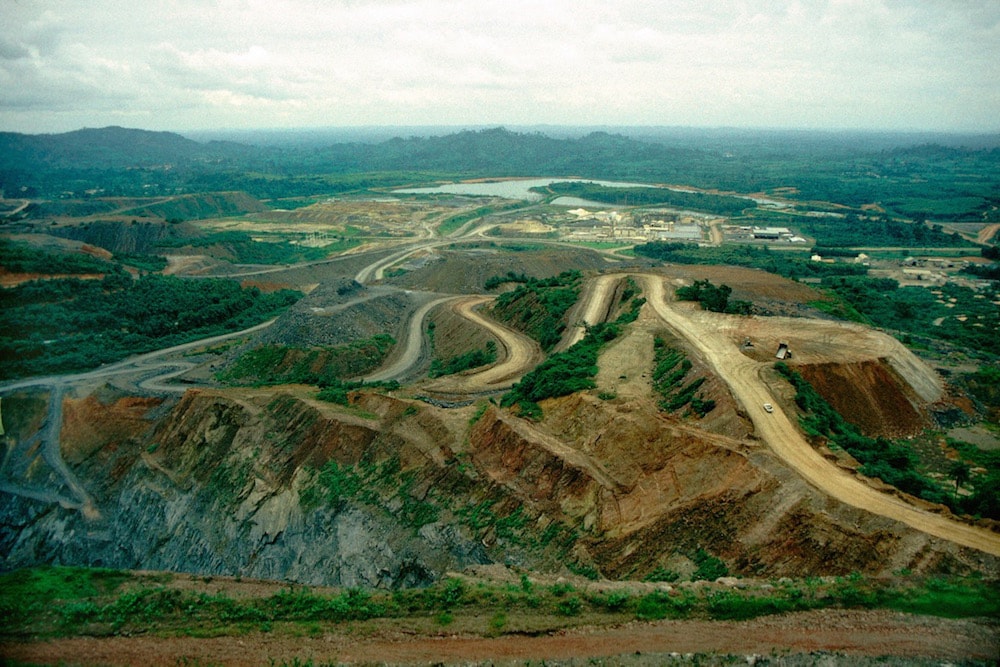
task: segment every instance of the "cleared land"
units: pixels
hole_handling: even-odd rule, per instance
[[[506,389],[544,357],[540,347],[536,341],[493,320],[480,315],[476,308],[493,299],[489,297],[470,297],[452,302],[451,306],[456,313],[473,323],[487,330],[499,339],[502,355],[497,363],[478,371],[441,378],[424,385],[426,390],[444,393],[473,393]]]
[[[646,295],[652,306],[665,323],[689,342],[727,383],[736,399],[753,422],[758,436],[771,448],[774,453],[813,486],[842,502],[901,522],[926,533],[994,555],[1000,555],[1000,535],[921,510],[898,498],[878,492],[832,465],[813,449],[781,408],[760,376],[763,364],[741,354],[737,346],[723,333],[702,323],[667,301],[663,278],[644,274],[642,279]],[[763,407],[766,402],[775,406],[770,414]]]
[[[295,636],[258,632],[237,636],[209,637],[129,637],[53,639],[44,642],[0,644],[0,652],[12,661],[59,664],[68,657],[81,664],[170,666],[182,664],[263,665],[312,661],[318,664],[466,664],[492,660],[514,665],[529,661],[618,658],[614,664],[655,665],[670,661],[670,653],[703,653],[753,655],[835,652],[854,658],[894,655],[903,658],[969,659],[990,660],[996,656],[995,629],[982,621],[941,619],[881,611],[825,610],[759,618],[751,621],[667,621],[567,630],[537,636],[513,635],[491,638],[442,630],[417,634],[412,629],[387,627],[359,639],[352,625],[328,626],[314,636]]]

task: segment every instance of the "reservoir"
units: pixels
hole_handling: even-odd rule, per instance
[[[663,187],[650,184],[607,181],[592,179],[550,177],[546,178],[512,179],[508,180],[451,183],[438,186],[401,189],[392,191],[401,194],[445,194],[489,196],[530,201],[540,201],[544,197],[529,190],[534,187],[542,187],[557,182],[590,182],[609,187]],[[578,203],[565,203],[561,200],[571,199],[564,197],[552,203],[574,206]]]

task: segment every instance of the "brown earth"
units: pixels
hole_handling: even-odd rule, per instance
[[[68,464],[77,464],[100,450],[107,448],[113,451],[127,441],[140,438],[149,427],[148,411],[162,403],[162,399],[153,397],[111,396],[99,398],[97,394],[92,394],[82,399],[65,399],[63,405],[63,429],[60,441],[62,455]],[[102,416],[99,422],[93,421],[93,415],[99,412]]]
[[[584,270],[608,268],[611,264],[600,253],[587,249],[534,250],[515,252],[502,251],[502,246],[486,242],[482,247],[457,250],[436,250],[437,260],[399,276],[386,279],[386,283],[410,289],[421,289],[445,293],[480,294],[486,281],[492,277],[506,274],[510,271],[540,278],[556,275],[568,268]]]
[[[809,382],[834,409],[869,437],[880,436],[894,438],[916,435],[933,424],[919,398],[899,376],[887,361],[880,359],[847,363],[794,364],[793,368]]]
[[[28,273],[11,273],[0,267],[0,287],[6,288],[15,287],[20,284],[37,280],[51,280],[73,278],[83,280],[100,280],[104,278],[105,274],[50,274]]]
[[[185,637],[93,637],[0,643],[0,656],[9,661],[52,664],[173,666],[179,664],[262,665],[287,663],[416,665],[481,663],[519,665],[532,661],[606,660],[617,657],[613,664],[653,665],[671,661],[671,654],[732,654],[750,656],[788,656],[806,654],[829,661],[832,653],[844,656],[844,662],[869,657],[897,656],[902,662],[918,659],[995,661],[1000,654],[995,623],[981,620],[954,620],[914,616],[894,612],[825,610],[766,617],[744,622],[710,621],[686,621],[634,622],[612,627],[584,627],[537,636],[509,635],[494,638],[441,631],[435,634],[415,634],[408,628],[365,629],[354,624],[321,626],[308,637],[275,632],[203,638]]]

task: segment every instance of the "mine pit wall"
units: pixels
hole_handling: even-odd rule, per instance
[[[764,449],[750,442],[736,448],[697,437],[681,423],[656,416],[635,405],[613,408],[584,394],[545,402],[546,422],[535,426],[489,407],[470,428],[435,408],[373,394],[354,394],[354,412],[288,393],[257,399],[227,391],[190,391],[144,432],[127,439],[107,415],[126,414],[133,420],[141,406],[126,396],[115,402],[78,402],[74,417],[94,424],[74,450],[73,468],[94,497],[103,519],[87,522],[79,512],[5,493],[0,494],[0,544],[4,570],[43,562],[267,578],[313,584],[388,588],[427,584],[451,571],[482,563],[501,562],[557,572],[570,557],[613,578],[640,578],[659,565],[671,565],[701,548],[725,560],[734,572],[745,575],[794,576],[850,573],[888,574],[904,567],[916,572],[998,570],[998,560],[934,539],[898,524],[833,502],[806,485]],[[304,505],[301,492],[328,460],[345,465],[376,465],[394,457],[412,478],[411,497],[444,502],[439,520],[417,528],[400,517],[401,489],[373,488],[376,501],[347,496],[316,507]],[[485,502],[499,519],[522,508],[527,532],[521,545],[506,539],[491,525],[476,528],[458,519],[457,511]],[[553,522],[575,537],[567,546],[529,546]]]
[[[918,389],[896,370],[896,365],[886,358],[845,363],[802,364],[793,366],[835,410],[869,437],[897,438],[916,435],[933,424],[928,412],[926,395],[933,395],[935,401],[940,395],[928,391],[928,384],[925,380],[922,388]],[[924,377],[910,373],[909,377]]]
[[[316,508],[303,506],[299,492],[312,475],[305,467],[319,468],[331,458],[345,465],[358,463],[362,457],[398,453],[405,466],[410,460],[437,469],[419,449],[380,429],[380,421],[350,417],[339,420],[292,396],[278,396],[262,407],[215,392],[190,391],[144,438],[105,444],[74,468],[83,476],[103,515],[100,521],[85,521],[80,513],[10,494],[0,494],[0,520],[5,569],[48,563],[177,571],[205,575],[234,575],[294,581],[305,584],[375,587],[427,585],[447,571],[489,562],[481,545],[450,525],[404,526],[385,510],[348,497]],[[99,430],[102,411],[96,411],[92,419]]]

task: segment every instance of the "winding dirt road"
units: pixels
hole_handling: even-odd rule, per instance
[[[376,382],[401,379],[419,362],[424,343],[423,324],[428,313],[435,307],[445,302],[459,297],[448,296],[436,299],[426,303],[419,307],[411,317],[406,332],[406,338],[402,347],[403,351],[393,363],[364,378],[364,382]]]
[[[1000,535],[955,521],[917,508],[896,497],[878,492],[830,463],[812,448],[778,404],[760,377],[760,370],[765,365],[742,354],[732,342],[716,330],[701,326],[667,301],[662,276],[643,274],[641,278],[649,302],[659,317],[698,350],[719,376],[727,383],[736,399],[753,422],[757,435],[771,448],[774,453],[813,486],[839,501],[864,510],[899,521],[925,533],[1000,557]],[[763,407],[765,403],[773,404],[773,412],[769,413]]]
[[[458,299],[451,304],[454,312],[474,324],[485,329],[495,336],[500,342],[503,352],[498,363],[477,372],[443,377],[426,385],[426,390],[446,393],[459,393],[468,394],[503,390],[514,384],[521,376],[540,362],[544,356],[539,344],[531,338],[482,315],[475,309],[483,304],[493,300],[493,297],[473,296]]]
[[[568,349],[585,337],[587,327],[607,320],[618,283],[624,278],[625,274],[606,274],[587,282],[570,318],[575,324],[567,332],[559,343],[555,346],[554,351],[563,351]]]

